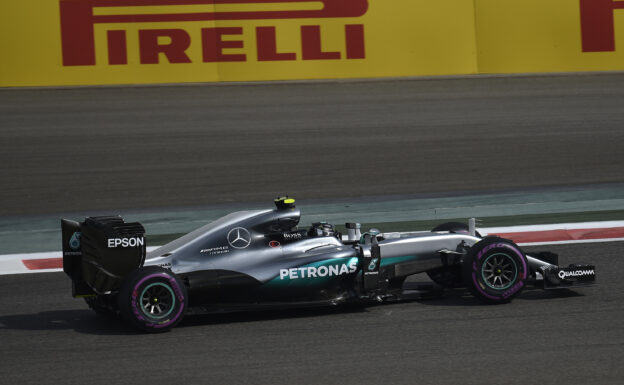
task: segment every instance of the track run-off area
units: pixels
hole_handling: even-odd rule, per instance
[[[140,87],[0,90],[0,182],[0,235],[7,254],[19,252],[22,243],[26,252],[60,249],[60,240],[36,235],[38,247],[29,249],[29,224],[47,232],[60,216],[128,212],[142,214],[265,207],[277,195],[288,194],[304,202],[342,202],[341,215],[357,199],[361,216],[391,200],[398,202],[427,200],[427,206],[413,210],[424,218],[438,219],[450,200],[464,201],[445,217],[538,214],[554,215],[563,212],[592,211],[592,221],[617,220],[624,196],[624,74],[533,76]],[[624,382],[624,289],[620,276],[624,268],[624,242],[524,245],[525,251],[548,250],[559,253],[561,264],[583,262],[596,264],[597,285],[586,289],[556,291],[526,290],[509,305],[483,306],[463,290],[449,291],[441,298],[390,305],[260,312],[189,317],[170,333],[155,335],[138,334],[113,317],[97,317],[81,300],[71,298],[70,281],[62,272],[0,275],[0,377],[3,383],[38,384],[170,383],[283,384],[523,384],[541,382],[576,384],[620,384]],[[514,202],[520,211],[504,212],[505,202]],[[157,226],[167,227],[167,215],[160,215]],[[25,230],[10,230],[12,221]],[[421,274],[414,281],[428,281]]]

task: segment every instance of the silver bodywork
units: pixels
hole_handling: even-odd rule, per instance
[[[449,233],[430,233],[429,232],[416,235],[407,235],[403,238],[383,241],[379,243],[382,260],[386,258],[413,257],[411,263],[415,270],[422,272],[442,266],[442,256],[455,254],[456,255],[464,254],[462,253],[481,239],[479,238],[465,234]]]
[[[557,264],[557,254],[542,252],[527,256],[510,241],[492,237],[480,238],[472,220],[467,229],[461,223],[448,223],[436,227],[438,231],[383,234],[374,229],[357,236],[361,224],[345,223],[348,233],[343,239],[332,225],[322,222],[299,230],[300,211],[284,200],[276,201],[276,209],[236,212],[223,217],[146,254],[144,229],[139,223],[125,223],[121,217],[87,217],[84,222],[61,221],[63,236],[64,270],[71,277],[73,296],[97,296],[91,305],[117,311],[119,294],[127,297],[138,293],[135,286],[144,283],[140,279],[163,279],[176,284],[180,291],[170,291],[170,297],[176,294],[192,312],[242,311],[250,308],[333,305],[349,302],[380,302],[423,298],[439,292],[438,286],[420,285],[414,289],[413,282],[406,283],[406,277],[424,272],[440,287],[459,287],[464,284],[479,300],[503,302],[523,288],[528,277],[542,279],[545,289],[592,284],[595,275],[593,265],[571,265],[564,268],[552,264]],[[503,262],[487,262],[495,256],[503,255],[516,267],[514,279],[519,279],[513,286],[497,289],[487,282],[490,292],[478,278],[488,279],[497,273],[484,277],[483,270],[477,263],[484,253],[493,253],[484,259],[483,265],[494,271],[493,263],[501,270],[498,276],[502,286]],[[82,243],[77,257],[72,253],[72,237],[80,230]],[[496,251],[503,248],[513,250],[513,257]],[[130,241],[135,240],[136,246],[130,246]],[[482,269],[480,276],[474,269]],[[124,239],[129,246],[123,247]]]
[[[127,298],[131,307],[140,287],[148,279],[158,280],[143,289],[141,306],[152,306],[152,312],[163,293],[166,299],[157,304],[174,303],[174,297],[194,312],[215,312],[263,307],[275,307],[333,305],[348,302],[390,301],[416,299],[438,291],[433,287],[414,290],[413,285],[404,284],[408,276],[424,272],[441,287],[459,287],[464,284],[477,298],[487,302],[504,302],[521,290],[529,276],[543,279],[544,289],[587,285],[593,283],[595,275],[593,265],[571,265],[567,268],[554,265],[558,260],[556,254],[545,252],[527,256],[511,241],[495,237],[480,238],[476,232],[474,219],[468,227],[452,222],[437,226],[433,232],[390,233],[384,234],[374,228],[358,237],[360,223],[345,223],[348,233],[343,239],[332,225],[323,222],[315,223],[308,229],[298,229],[301,212],[294,207],[294,199],[275,200],[277,209],[234,212],[146,254],[144,227],[136,222],[127,223],[119,216],[87,217],[83,223],[61,220],[63,244],[63,268],[72,280],[72,295],[93,298],[89,306],[117,311],[120,305],[118,298]],[[143,295],[153,285],[178,288],[167,291],[153,292],[145,303]],[[496,288],[496,277],[501,287],[505,277],[514,286]],[[78,247],[74,243],[78,233],[81,241]],[[127,308],[131,318],[136,313]]]
[[[370,253],[371,244],[353,244],[345,243],[334,236],[309,237],[296,232],[291,229],[280,228],[280,223],[297,225],[300,217],[300,210],[264,210],[235,212],[215,221],[149,253],[144,265],[158,265],[167,267],[177,274],[183,275],[191,272],[217,270],[223,270],[239,272],[262,282],[268,282],[277,278],[281,269],[290,269],[330,260],[342,261]],[[403,234],[379,241],[380,253],[383,265],[396,264],[399,272],[402,265],[409,264],[409,274],[426,271],[443,265],[444,256],[455,254],[461,254],[468,248],[478,242],[480,238],[465,234],[424,232],[424,233]],[[249,244],[245,246],[246,239],[240,241],[245,247],[238,247],[230,242],[236,233],[246,236],[248,231]],[[276,230],[273,235],[283,231],[283,241],[271,241],[272,237],[270,230]],[[286,240],[286,236],[295,238]]]

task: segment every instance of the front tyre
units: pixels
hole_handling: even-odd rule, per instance
[[[495,304],[508,302],[518,295],[524,288],[529,274],[529,269],[526,257],[520,248],[511,241],[495,237],[487,237],[473,246],[462,262],[462,273],[464,282],[472,294],[478,299],[486,303]]]
[[[118,307],[123,318],[132,325],[144,331],[151,332],[161,332],[168,331],[179,323],[182,319],[186,310],[187,300],[187,292],[185,287],[173,272],[169,270],[155,266],[151,266],[138,269],[125,278],[118,296]]]

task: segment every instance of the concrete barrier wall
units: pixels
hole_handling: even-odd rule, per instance
[[[624,1],[600,0],[319,0],[315,1],[281,0],[11,0],[0,3],[0,86],[36,86],[122,84],[382,77],[494,73],[624,70],[624,48],[617,50],[618,42],[624,41]]]

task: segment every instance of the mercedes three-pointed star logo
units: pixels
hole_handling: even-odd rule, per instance
[[[237,249],[243,249],[249,246],[251,242],[251,236],[248,230],[244,228],[240,227],[236,227],[229,231],[227,237],[229,245]]]

